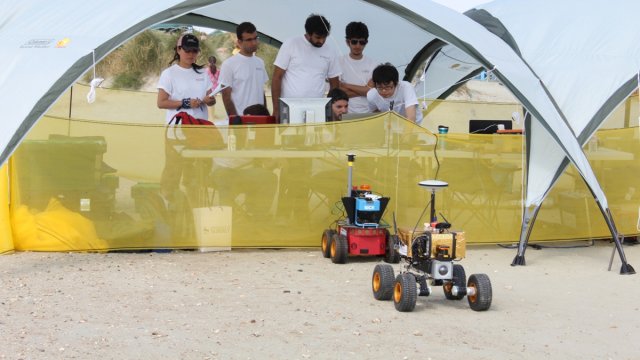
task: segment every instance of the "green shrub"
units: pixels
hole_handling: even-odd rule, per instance
[[[146,30],[113,51],[98,63],[96,67],[96,75],[111,80],[111,87],[136,90],[140,89],[145,83],[146,79],[158,77],[163,70],[168,67],[174,55],[175,47],[179,34],[166,32],[158,30]],[[218,67],[230,55],[235,47],[236,37],[234,33],[216,31],[201,42],[201,51],[196,63],[207,66],[207,57],[214,54],[218,60]],[[278,49],[266,44],[261,44],[257,54],[264,60],[267,72],[271,78],[273,63]],[[93,76],[93,68],[84,75],[83,80],[88,83]],[[196,36],[200,37],[203,33],[195,32]],[[221,49],[223,54],[218,54]]]
[[[131,89],[135,90],[140,88],[144,84],[143,77],[142,73],[138,71],[128,71],[123,73],[115,75],[112,85],[113,88],[124,89]]]

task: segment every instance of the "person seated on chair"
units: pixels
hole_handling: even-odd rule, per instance
[[[349,99],[347,93],[339,88],[334,88],[328,92],[327,97],[331,98],[330,102],[331,106],[332,114],[330,121],[338,121],[342,120],[342,115],[348,113]]]
[[[343,187],[344,168],[342,164],[330,163],[326,161],[318,161],[313,165],[310,186],[312,192],[320,197],[326,205],[333,204],[334,199],[339,199],[341,191]],[[332,116],[331,121],[342,121],[342,115],[348,113],[349,103],[349,98],[346,92],[337,87],[328,92],[327,97],[331,98],[330,102],[331,106]],[[330,144],[334,144],[339,141],[338,136],[339,132],[335,131],[334,126],[325,126],[322,140]]]
[[[257,103],[259,104],[254,104],[249,106],[244,109],[243,114],[244,115],[251,115],[266,116],[270,116],[269,110],[267,109],[265,105],[261,104]]]
[[[277,177],[272,167],[262,161],[250,158],[213,158],[214,166],[210,176],[211,185],[218,191],[220,204],[235,207],[237,198],[243,193],[245,197],[244,202],[240,205],[246,214],[265,216],[269,213],[276,193],[277,185]],[[264,104],[256,104],[248,107],[243,111],[243,115],[270,115]]]

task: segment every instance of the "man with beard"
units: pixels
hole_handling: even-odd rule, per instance
[[[346,92],[339,88],[334,88],[328,92],[327,97],[331,98],[330,103],[332,112],[331,117],[331,121],[342,121],[342,115],[347,113],[349,110],[349,98]]]
[[[256,104],[261,104],[266,105],[266,100],[264,92],[264,84],[268,81],[268,76],[265,69],[264,61],[255,55],[258,48],[258,38],[256,26],[249,22],[243,22],[237,26],[236,31],[238,48],[240,49],[238,53],[225,61],[222,65],[220,77],[220,82],[224,88],[222,91],[222,99],[228,116],[243,114],[246,107]]]
[[[279,98],[315,98],[324,97],[325,91],[325,80],[329,80],[329,90],[338,87],[341,73],[335,51],[328,46],[324,46],[331,27],[327,19],[323,15],[311,14],[305,22],[305,34],[285,41],[282,45],[274,62],[274,68],[271,87],[272,91],[273,114],[279,118]]]

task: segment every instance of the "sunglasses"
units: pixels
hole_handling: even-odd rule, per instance
[[[199,53],[200,51],[200,49],[185,49],[181,47],[180,48],[186,53]]]
[[[355,45],[359,44],[363,46],[367,44],[368,42],[368,40],[362,40],[354,39],[350,39],[350,43],[351,45]]]

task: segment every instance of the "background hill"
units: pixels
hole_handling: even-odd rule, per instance
[[[96,75],[105,79],[102,86],[107,88],[137,90],[153,92],[157,91],[156,87],[160,72],[168,66],[174,55],[174,48],[180,33],[184,30],[174,27],[163,29],[151,29],[140,34],[118,48],[97,64]],[[490,102],[512,102],[516,100],[506,88],[497,82],[479,81],[472,80],[463,85],[447,98],[451,100],[456,100]],[[201,51],[197,63],[206,66],[208,56],[213,55],[217,58],[219,68],[225,60],[231,56],[236,44],[236,33],[217,31],[207,34],[196,30],[192,32],[201,39]],[[279,49],[261,42],[257,55],[264,60],[267,73],[270,78],[264,89],[269,95],[273,63]],[[86,73],[82,82],[89,83],[93,74],[93,68]]]
[[[147,30],[119,47],[97,64],[96,69],[96,75],[105,79],[103,87],[122,89],[156,91],[157,80],[162,70],[168,67],[174,55],[174,48],[180,32],[170,32],[159,30]],[[231,55],[235,47],[236,35],[232,33],[217,31],[210,34],[194,31],[195,35],[201,39],[201,52],[196,63],[203,65],[207,65],[207,58],[211,55],[216,56],[218,66]],[[274,61],[278,48],[262,43],[257,53],[265,62],[267,73],[271,76]],[[94,74],[92,69],[84,76],[83,81],[88,83]]]

